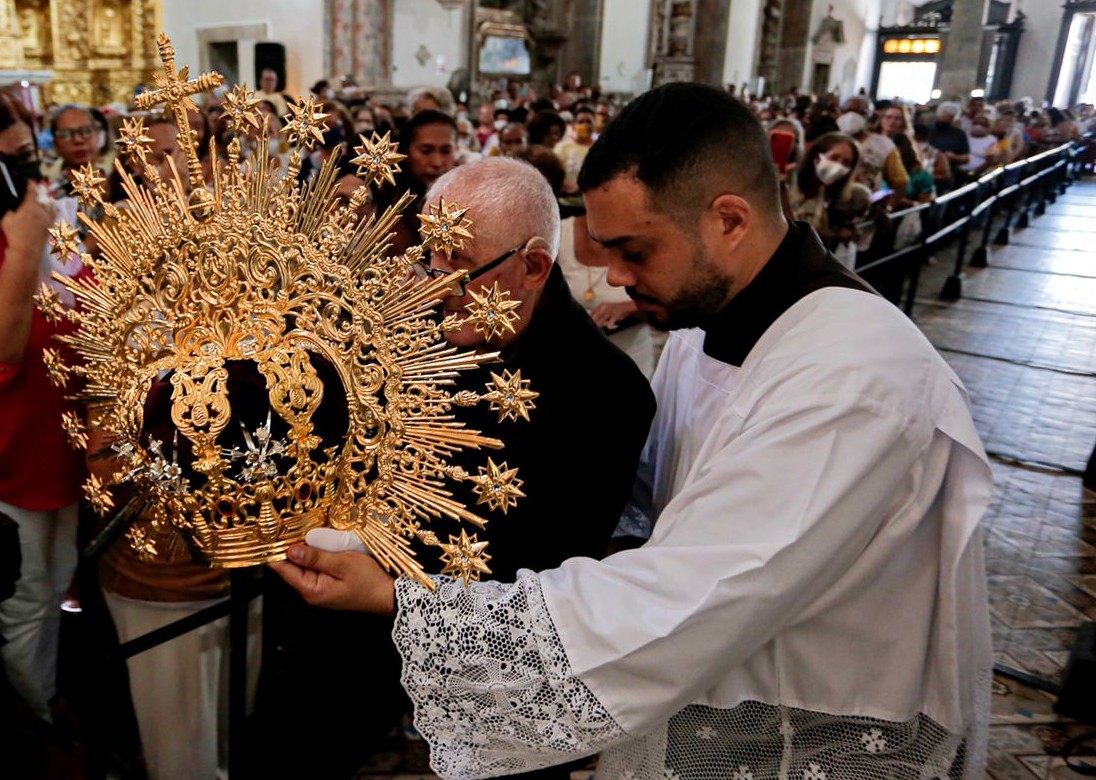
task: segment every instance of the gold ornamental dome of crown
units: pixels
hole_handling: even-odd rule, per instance
[[[119,486],[136,495],[127,511],[141,509],[156,527],[179,533],[210,566],[237,567],[277,560],[312,527],[354,529],[383,565],[428,582],[411,550],[411,539],[441,548],[445,571],[470,580],[489,570],[483,541],[466,531],[443,542],[429,529],[430,520],[443,516],[482,528],[488,520],[452,498],[450,484],[470,480],[479,505],[504,512],[522,496],[517,470],[486,456],[474,475],[450,461],[461,449],[499,448],[503,442],[464,427],[456,410],[486,402],[504,419],[527,418],[536,394],[518,374],[494,374],[481,393],[452,390],[458,373],[498,358],[451,347],[443,335],[471,320],[486,337],[513,327],[515,303],[495,286],[476,295],[466,312],[438,319],[437,305],[461,274],[421,279],[410,272],[428,246],[452,249],[471,237],[471,223],[456,204],[439,203],[422,216],[424,244],[390,257],[388,236],[410,196],[376,217],[359,218],[370,188],[361,186],[346,205],[336,200],[337,153],[306,184],[298,181],[304,151],[322,138],[325,116],[312,97],[294,102],[286,131],[294,148],[284,172],[271,159],[258,103],[244,85],[226,94],[224,112],[237,131],[258,135],[258,152],[244,160],[239,140],[230,142],[224,162],[214,152],[212,185],[206,185],[188,112],[198,109],[191,96],[218,87],[223,79],[213,72],[189,81],[186,69],[177,72],[170,40],[159,37],[163,69],[153,90],[136,98],[139,110],[164,104],[175,120],[188,166],[162,177],[146,158],[148,140],[141,117],[126,120],[118,144],[142,180],[115,163],[128,200],[121,206],[105,201],[102,176],[90,164],[76,173],[73,189],[86,208],[81,217],[99,248],[97,256],[80,255],[94,278],[58,279],[73,295],[77,305],[65,308],[56,289],[43,285],[36,302],[47,317],[74,321],[76,332],[63,338],[78,359],[64,360],[61,350],[46,350],[46,367],[57,384],[72,382],[107,446],[122,468],[108,484],[93,475],[84,486],[89,503],[103,515],[114,510]],[[393,181],[402,159],[386,136],[360,137],[353,162],[366,183]],[[76,227],[61,222],[52,230],[54,254],[67,256],[80,249]],[[159,386],[170,437],[149,428],[149,389]],[[87,447],[88,431],[81,419],[71,414],[62,421],[75,446]],[[157,554],[147,535],[133,535],[141,553]]]

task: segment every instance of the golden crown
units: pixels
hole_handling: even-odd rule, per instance
[[[307,184],[298,182],[302,153],[322,139],[326,116],[312,96],[293,103],[286,131],[293,148],[284,174],[268,153],[266,127],[253,94],[240,85],[225,95],[224,112],[237,132],[258,136],[258,151],[245,160],[239,139],[230,141],[222,164],[212,140],[213,182],[207,189],[188,112],[198,109],[191,96],[219,87],[223,77],[211,72],[189,81],[186,67],[177,73],[170,39],[159,36],[164,71],[135,104],[144,111],[163,103],[174,117],[187,168],[162,177],[146,158],[149,143],[143,118],[127,118],[120,133],[119,150],[143,176],[140,185],[119,161],[114,162],[129,203],[118,207],[104,200],[103,177],[90,163],[75,173],[74,190],[84,206],[81,216],[101,253],[80,256],[95,278],[59,279],[76,297],[76,307],[64,307],[57,292],[44,284],[35,301],[47,318],[69,318],[78,328],[63,339],[80,357],[66,365],[59,350],[45,351],[50,378],[62,386],[74,375],[83,381],[76,396],[88,402],[92,421],[123,468],[108,484],[92,475],[84,487],[89,502],[101,515],[113,510],[115,485],[132,485],[154,527],[174,529],[212,566],[237,567],[277,560],[311,528],[323,525],[355,531],[383,565],[427,581],[411,549],[411,539],[441,548],[444,571],[471,580],[488,571],[485,543],[464,531],[442,543],[429,529],[430,520],[444,516],[483,528],[488,521],[451,497],[450,482],[471,481],[479,504],[504,512],[522,495],[515,469],[488,458],[475,475],[449,462],[461,449],[500,448],[503,442],[466,428],[453,411],[485,401],[504,419],[527,418],[536,394],[519,374],[495,373],[483,393],[453,391],[456,374],[498,358],[450,347],[443,335],[470,322],[487,338],[512,328],[517,304],[495,286],[475,294],[466,312],[437,319],[435,307],[462,274],[420,280],[409,272],[428,246],[453,250],[470,237],[471,224],[457,205],[440,202],[422,216],[424,244],[390,257],[388,234],[411,196],[374,218],[358,219],[370,188],[361,186],[343,206],[334,197],[340,162],[335,154]],[[393,181],[401,159],[387,136],[360,137],[353,162],[366,182]],[[149,433],[144,401],[154,384],[170,385],[171,441]],[[65,257],[80,249],[75,227],[61,222],[52,230],[52,252]],[[62,421],[75,447],[88,447],[88,428],[70,414]],[[260,388],[263,403],[232,397],[236,374]],[[320,432],[315,425],[326,403],[346,430]],[[134,532],[131,539],[145,556],[157,553],[147,534]]]

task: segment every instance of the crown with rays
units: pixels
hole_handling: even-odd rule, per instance
[[[312,97],[293,102],[285,131],[293,147],[284,170],[271,154],[258,102],[244,84],[225,94],[224,111],[236,131],[257,138],[257,152],[246,156],[238,138],[228,143],[223,161],[211,139],[212,175],[204,173],[189,113],[197,109],[192,97],[220,86],[223,77],[211,72],[189,80],[187,68],[177,71],[171,41],[161,34],[158,45],[164,66],[153,89],[136,98],[139,110],[161,106],[174,117],[187,166],[162,176],[147,160],[149,138],[142,118],[127,119],[120,133],[121,154],[140,180],[119,161],[114,165],[127,197],[120,205],[105,201],[103,176],[89,164],[75,173],[74,191],[93,218],[81,214],[100,253],[80,256],[94,278],[58,279],[77,299],[69,308],[52,287],[43,285],[35,300],[46,317],[74,322],[76,330],[44,354],[47,371],[58,386],[73,382],[75,396],[86,401],[97,444],[93,457],[110,456],[120,465],[111,479],[88,478],[84,493],[100,514],[113,512],[124,490],[126,511],[143,519],[128,534],[140,554],[156,556],[158,536],[179,537],[212,566],[237,567],[277,560],[313,526],[354,530],[383,565],[431,584],[414,555],[413,539],[440,548],[444,571],[470,581],[489,571],[484,543],[466,528],[483,529],[488,520],[453,498],[453,484],[466,480],[487,510],[505,512],[523,495],[516,469],[487,457],[474,474],[452,462],[462,450],[499,449],[503,442],[464,426],[458,409],[485,402],[504,420],[527,419],[536,395],[518,373],[494,373],[482,392],[454,389],[458,374],[497,359],[497,353],[478,354],[448,345],[444,334],[470,323],[488,338],[513,329],[515,303],[496,286],[477,292],[467,312],[438,320],[435,309],[461,275],[421,279],[410,271],[427,247],[452,248],[470,237],[470,223],[456,204],[438,204],[423,216],[423,244],[390,256],[389,235],[410,195],[379,215],[361,219],[370,188],[362,185],[343,206],[335,199],[339,165],[337,153],[306,184],[299,181],[303,152],[322,139],[326,116]],[[366,183],[392,182],[402,159],[387,136],[360,137],[353,162]],[[60,222],[52,232],[52,252],[65,257],[80,249],[75,227]],[[71,412],[62,423],[75,447],[89,447],[89,428]],[[460,534],[440,541],[429,524],[442,516],[463,523]],[[170,417],[170,436],[153,430],[146,416]],[[156,385],[167,409],[153,410],[148,399]]]

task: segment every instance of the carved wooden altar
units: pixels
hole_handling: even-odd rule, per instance
[[[96,105],[117,101],[128,103],[136,86],[148,82],[160,63],[155,40],[162,27],[161,0],[0,0],[0,70],[50,71],[54,74],[46,89],[48,101],[58,104],[72,102]]]

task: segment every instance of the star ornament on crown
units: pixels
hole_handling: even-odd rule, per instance
[[[127,120],[119,146],[142,183],[119,161],[114,163],[127,197],[125,205],[106,203],[102,178],[90,166],[77,172],[75,190],[89,213],[102,213],[102,220],[80,214],[101,252],[81,257],[95,277],[57,278],[77,301],[67,308],[48,286],[35,298],[53,320],[66,317],[77,329],[62,339],[72,351],[46,350],[47,371],[58,386],[78,379],[75,396],[88,403],[90,424],[69,415],[63,425],[75,447],[95,446],[93,457],[113,457],[118,469],[110,479],[89,478],[83,492],[96,511],[140,513],[148,525],[131,527],[128,538],[144,556],[159,555],[156,534],[177,535],[212,566],[231,568],[277,560],[313,526],[353,530],[389,571],[406,573],[433,587],[414,555],[413,541],[440,548],[446,572],[470,581],[489,571],[487,544],[465,531],[443,543],[429,527],[442,516],[483,530],[488,520],[452,497],[452,484],[466,481],[488,510],[506,512],[522,494],[516,470],[487,458],[474,475],[450,460],[463,450],[499,449],[503,442],[466,427],[458,408],[486,402],[505,420],[527,419],[536,395],[519,373],[495,375],[481,393],[453,390],[458,373],[492,362],[499,356],[463,351],[446,343],[445,331],[471,323],[486,334],[512,327],[514,302],[496,288],[479,293],[464,315],[438,321],[435,311],[460,274],[420,280],[411,271],[424,247],[391,256],[389,236],[410,195],[379,215],[361,218],[370,188],[359,187],[345,207],[335,199],[340,157],[335,153],[306,184],[298,181],[304,151],[321,139],[327,117],[311,98],[294,103],[287,133],[294,144],[284,176],[271,154],[258,104],[244,85],[226,96],[226,115],[237,132],[258,136],[256,154],[246,157],[237,138],[221,154],[211,140],[212,180],[207,186],[188,112],[196,108],[192,97],[222,84],[216,72],[189,79],[186,67],[177,72],[173,47],[163,34],[158,42],[164,67],[153,90],[137,97],[141,111],[161,105],[173,116],[187,165],[162,176],[147,160],[149,138],[142,118]],[[393,182],[401,157],[386,137],[372,136],[355,148],[359,174],[367,184]],[[425,219],[425,243],[449,246],[471,237],[471,224],[455,204],[446,204]],[[61,223],[52,230],[52,251],[64,255],[78,249],[74,227]]]

